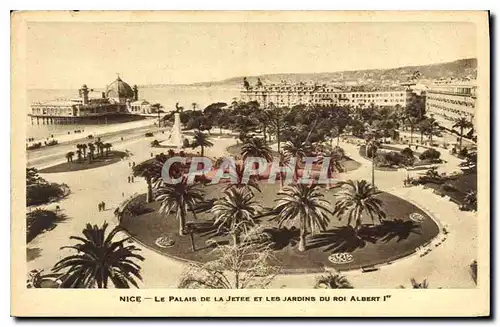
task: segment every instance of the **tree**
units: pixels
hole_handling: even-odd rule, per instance
[[[463,137],[464,129],[469,129],[473,127],[473,126],[472,122],[468,120],[464,117],[459,117],[461,118],[457,119],[452,127],[453,128],[459,128],[460,132],[459,133],[460,137],[459,138],[459,150],[463,149],[462,148],[462,141]]]
[[[112,144],[110,143],[106,143],[103,145],[105,150],[106,150],[106,156],[108,156],[110,151],[112,147]]]
[[[316,280],[315,288],[317,289],[321,288],[326,289],[352,289],[354,288],[347,279],[346,277],[337,273],[333,274],[330,271],[329,273],[325,275],[319,276]]]
[[[147,160],[139,164],[132,168],[132,172],[135,177],[141,177],[145,179],[147,186],[146,203],[151,203],[153,200],[153,184],[158,184],[161,180],[162,176],[162,172],[164,164],[168,158],[168,157],[162,154],[156,156],[153,159]],[[170,174],[175,167],[176,166],[172,166]],[[168,156],[172,157],[175,153]]]
[[[413,289],[427,289],[429,288],[429,284],[425,278],[422,283],[417,282],[414,278],[410,278],[412,279],[410,281]],[[400,288],[405,288],[405,287],[401,285]]]
[[[214,225],[217,225],[219,229],[224,228],[230,232],[233,236],[234,245],[238,245],[241,233],[246,234],[251,227],[255,226],[254,217],[261,211],[261,207],[253,200],[253,193],[242,191],[235,188],[232,188],[224,192],[223,198],[217,200],[211,210],[211,212],[215,217]]]
[[[208,139],[208,138],[205,134],[198,130],[198,131],[195,132],[194,139],[192,144],[192,148],[194,149],[198,147],[201,147],[201,155],[203,158],[204,154],[204,148],[207,147],[211,147],[214,145]]]
[[[73,156],[74,158],[75,153],[71,151],[69,151],[65,156],[67,160],[68,163],[73,161]]]
[[[464,198],[464,207],[470,210],[472,210],[476,211],[477,209],[477,191],[471,190],[467,192]]]
[[[236,164],[229,172],[231,183],[226,185],[223,189],[223,193],[232,188],[234,188],[243,193],[252,193],[253,195],[253,190],[261,191],[258,184],[256,180],[256,176],[250,176],[245,184],[244,181],[244,166],[240,164]]]
[[[439,127],[438,123],[435,119],[431,117],[432,118],[427,118],[423,120],[419,123],[419,125],[421,136],[421,144],[423,141],[423,134],[425,134],[429,135],[429,139],[432,145],[432,138],[434,134],[435,134]]]
[[[277,213],[278,224],[280,228],[284,224],[294,224],[298,223],[300,230],[299,252],[306,251],[306,242],[305,238],[309,231],[308,227],[314,235],[314,233],[325,230],[329,222],[331,211],[330,205],[319,191],[318,185],[315,184],[311,185],[298,184],[291,186],[286,186],[278,192],[278,196],[277,203],[274,209]]]
[[[80,162],[82,159],[82,150],[80,149],[79,148],[76,152],[78,161]]]
[[[380,223],[386,216],[386,214],[382,208],[382,201],[376,197],[380,192],[376,190],[376,188],[365,180],[357,181],[348,180],[348,181],[338,183],[339,187],[343,189],[337,193],[338,200],[335,205],[333,214],[339,217],[339,220],[347,214],[348,220],[346,225],[350,226],[352,222],[357,233],[362,225],[362,218],[363,214],[368,214],[374,223],[376,218]]]
[[[139,287],[135,279],[142,280],[140,273],[140,266],[134,260],[144,261],[144,257],[136,253],[141,250],[133,245],[125,245],[130,238],[126,238],[119,241],[114,241],[115,236],[123,229],[119,226],[112,229],[110,233],[106,235],[106,230],[108,225],[105,221],[102,227],[95,225],[87,224],[82,232],[83,236],[72,236],[69,238],[80,242],[77,244],[60,248],[76,250],[78,252],[64,258],[57,262],[53,268],[54,272],[63,272],[61,288],[74,288],[80,286],[87,288],[107,288],[110,280],[116,288],[130,288],[130,284],[136,287]]]
[[[168,216],[172,211],[176,211],[176,217],[179,222],[179,235],[184,237],[185,231],[185,225],[187,212],[188,208],[194,215],[196,205],[203,202],[203,191],[199,190],[196,184],[188,184],[185,177],[182,182],[175,184],[169,184],[162,182],[155,191],[156,197],[156,201],[160,201],[161,205],[158,211],[166,216]]]
[[[94,153],[96,149],[94,144],[92,143],[88,143],[88,147],[89,151],[88,158],[89,164],[94,158]]]
[[[290,140],[284,145],[283,149],[286,155],[292,158],[292,157],[296,159],[294,172],[295,178],[298,178],[298,167],[299,167],[298,163],[302,161],[304,157],[308,156],[311,150],[310,145],[305,143],[300,137],[295,137]]]
[[[188,289],[262,289],[268,286],[279,272],[279,267],[273,266],[268,262],[274,261],[273,252],[269,243],[260,244],[253,241],[261,236],[261,229],[255,228],[245,235],[239,244],[232,244],[226,245],[218,244],[213,251],[215,252],[217,259],[203,264],[193,264],[188,267],[184,273],[177,288]]]
[[[244,143],[241,149],[241,153],[244,160],[250,157],[254,157],[263,158],[268,162],[272,161],[273,156],[272,155],[272,151],[270,147],[265,143],[264,139],[252,137],[253,138],[247,138]]]

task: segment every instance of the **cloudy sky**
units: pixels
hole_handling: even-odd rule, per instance
[[[95,88],[104,87],[116,78],[117,73],[130,84],[175,84],[219,80],[231,77],[272,73],[306,73],[395,67],[443,62],[464,58],[476,57],[475,29],[473,24],[461,23],[147,23],[32,23],[28,24],[27,43],[27,57],[28,87],[33,88],[77,88],[84,83]]]

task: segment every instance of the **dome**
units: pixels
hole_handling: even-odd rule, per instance
[[[132,89],[127,83],[123,81],[119,77],[109,85],[106,90],[106,96],[109,98],[134,98],[134,93]]]

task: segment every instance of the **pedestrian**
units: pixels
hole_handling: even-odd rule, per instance
[[[127,177],[128,183],[132,182],[131,181],[131,180],[130,176]]]
[[[131,176],[131,182],[134,183],[134,176]]]
[[[99,213],[101,210],[101,202],[100,204],[99,202],[98,207]]]
[[[129,162],[128,161],[128,166],[131,167],[131,163]]]
[[[121,137],[121,141],[123,141],[123,137]]]
[[[105,211],[105,203],[103,200],[102,205],[102,210]]]
[[[132,162],[132,167],[135,167],[135,161]]]
[[[124,192],[122,192],[122,197],[124,197]]]

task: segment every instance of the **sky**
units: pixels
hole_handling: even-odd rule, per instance
[[[387,68],[443,62],[476,57],[475,25],[466,23],[284,23],[93,23],[29,22],[27,36],[27,75],[29,88],[47,88],[76,89],[84,83],[93,88],[102,88],[116,79],[117,73],[130,84],[146,85],[151,84],[182,84],[221,80],[233,77],[277,73],[308,73],[350,70]]]

